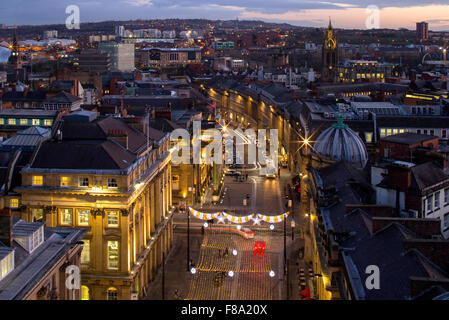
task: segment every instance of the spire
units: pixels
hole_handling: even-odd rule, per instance
[[[328,26],[329,30],[332,30],[333,29],[331,21],[331,17],[329,15],[329,28]]]

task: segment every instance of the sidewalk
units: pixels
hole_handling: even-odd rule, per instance
[[[185,232],[178,233],[175,228],[174,237],[174,245],[168,256],[166,257],[165,272],[165,300],[176,300],[174,294],[175,290],[179,291],[180,299],[184,299],[187,296],[190,285],[191,274],[187,270],[187,262],[186,258],[187,254],[187,236]],[[148,293],[145,300],[162,300],[162,267],[160,267],[154,281],[149,284]],[[196,262],[198,259],[200,248],[203,238],[201,232],[191,230],[190,235],[190,259]]]

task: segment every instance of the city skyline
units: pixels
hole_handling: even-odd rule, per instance
[[[369,1],[298,1],[282,0],[272,4],[268,3],[249,0],[243,2],[234,0],[218,1],[212,0],[204,1],[200,4],[190,0],[117,0],[106,4],[105,0],[88,1],[84,0],[73,1],[67,0],[60,1],[46,0],[40,1],[38,7],[29,5],[30,0],[18,0],[15,6],[1,6],[0,23],[11,25],[63,24],[68,16],[65,12],[66,7],[70,5],[77,5],[80,9],[81,23],[117,20],[189,18],[228,20],[238,19],[245,20],[262,20],[267,22],[288,23],[296,26],[313,27],[321,27],[326,24],[330,15],[336,28],[353,29],[366,29],[365,23],[370,14],[366,8],[374,5],[380,8],[380,28],[389,28],[394,29],[403,28],[414,29],[416,22],[425,21],[429,22],[429,29],[435,31],[449,31],[449,20],[444,16],[444,12],[449,12],[449,5],[441,1],[403,1],[399,4],[384,0],[373,3]]]

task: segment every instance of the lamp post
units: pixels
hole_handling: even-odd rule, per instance
[[[163,249],[162,256],[162,300],[165,300],[165,253]]]
[[[191,270],[190,269],[190,213],[188,208],[186,206],[187,220],[187,257],[186,261],[187,265],[187,271]],[[184,200],[186,197],[186,193],[184,196]],[[191,189],[190,186],[189,189]]]

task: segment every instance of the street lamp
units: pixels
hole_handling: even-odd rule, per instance
[[[191,274],[196,274],[197,271],[195,267],[192,267],[190,270]]]
[[[187,265],[187,271],[189,271],[190,267],[190,212],[189,208],[186,207],[185,209],[187,213],[187,257],[186,261]],[[186,194],[184,192],[184,199],[186,198]]]
[[[237,256],[238,253],[236,249],[235,248],[232,252],[233,255],[236,256]]]
[[[232,278],[234,275],[234,273],[231,269],[228,273],[228,276]]]
[[[269,228],[271,229],[269,230],[274,230],[274,228],[275,228],[273,224],[271,224]]]
[[[269,273],[269,276],[273,278],[275,275],[275,273],[272,269]]]

